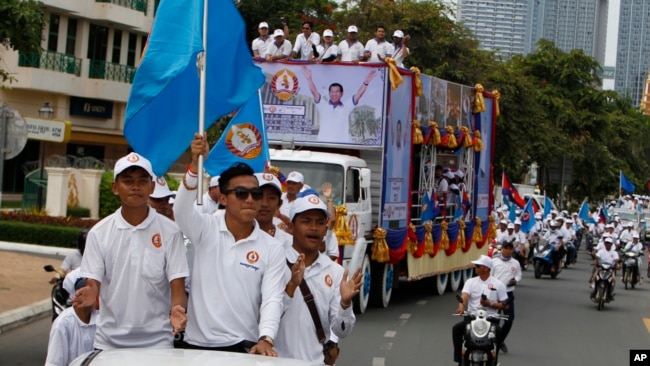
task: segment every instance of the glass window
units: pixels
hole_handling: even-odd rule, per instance
[[[137,35],[134,33],[129,33],[128,51],[127,58],[127,65],[131,66],[135,66],[136,49],[137,39]]]
[[[60,19],[59,15],[55,14],[51,14],[50,17],[48,36],[48,41],[47,50],[56,52],[57,50],[59,30],[59,23]]]
[[[77,26],[77,19],[73,18],[68,18],[68,24],[66,40],[66,54],[74,55],[75,53],[76,42]]]
[[[113,46],[112,55],[112,62],[118,64],[120,63],[121,46],[122,40],[122,31],[118,30],[114,30]]]
[[[273,160],[271,164],[279,168],[282,173],[286,176],[292,171],[297,171],[303,174],[305,181],[304,183],[312,188],[320,195],[322,195],[322,187],[323,183],[328,182],[332,184],[332,198],[337,205],[342,203],[344,179],[342,166],[333,164],[306,162],[283,161]]]

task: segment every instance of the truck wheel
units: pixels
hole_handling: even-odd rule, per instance
[[[372,278],[371,282],[370,299],[371,304],[377,307],[385,308],[389,305],[392,292],[393,282],[393,264],[371,262],[371,268]]]
[[[436,278],[436,290],[438,295],[442,295],[444,294],[447,287],[447,286],[449,275],[446,273],[442,274],[439,274]]]
[[[353,303],[355,313],[362,314],[365,312],[368,306],[370,290],[371,288],[371,271],[370,260],[367,254],[363,256],[363,261],[361,266],[361,270],[363,274],[363,283],[357,296],[355,296]]]
[[[462,270],[458,270],[451,273],[449,277],[449,283],[451,292],[455,292],[459,289],[462,279],[463,275],[463,271]]]
[[[467,269],[463,270],[463,283],[468,282],[466,281],[473,277],[473,268],[465,268]]]

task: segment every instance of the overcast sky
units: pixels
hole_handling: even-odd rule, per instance
[[[618,31],[619,16],[620,4],[620,0],[609,0],[609,6],[607,30],[606,52],[605,61],[605,66],[615,66],[616,58],[617,35]]]

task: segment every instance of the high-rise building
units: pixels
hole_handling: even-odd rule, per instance
[[[630,97],[635,106],[640,106],[650,63],[650,0],[621,0],[616,61],[615,89],[620,95]]]
[[[567,52],[576,49],[581,49],[587,54],[604,64],[607,24],[608,0],[458,0],[458,18],[462,21],[474,32],[481,43],[481,48],[494,50],[506,58],[513,54],[526,54],[534,51],[537,40],[544,38],[554,42],[557,47]]]

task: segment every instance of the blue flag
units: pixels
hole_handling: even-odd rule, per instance
[[[197,66],[197,56],[203,49],[202,29],[204,12],[202,0],[162,0],[158,9],[142,62],[137,70],[127,105],[124,134],[134,150],[150,160],[155,174],[161,177],[191,144],[194,133],[198,131],[200,78]],[[264,82],[264,74],[253,62],[245,37],[245,24],[232,0],[211,0],[208,4],[207,56],[206,73],[205,128],[211,126],[218,118],[233,111],[245,103]]]
[[[624,175],[622,171],[620,171],[620,186],[622,190],[628,193],[631,193],[635,191],[635,185],[629,181],[627,177]]]
[[[262,115],[261,104],[261,100],[259,94],[255,94],[249,100],[236,114],[224,130],[219,140],[209,153],[204,164],[205,170],[212,176],[220,175],[226,169],[234,163],[239,162],[243,162],[251,166],[255,172],[263,172],[266,164],[269,160],[269,147]]]
[[[549,198],[545,195],[544,197],[544,201],[543,218],[544,220],[551,212],[552,208],[552,204]]]
[[[536,222],[535,215],[533,207],[533,199],[529,199],[525,206],[523,211],[520,216],[521,226],[521,231],[524,233],[528,233],[534,227]]]
[[[585,222],[591,224],[595,224],[596,220],[589,214],[589,209],[588,205],[586,201],[584,201],[581,206],[578,217]]]
[[[456,206],[455,211],[453,215],[454,220],[456,220],[462,217],[464,213],[463,208],[462,200],[461,199],[461,195],[456,195]]]
[[[509,221],[514,223],[514,222],[516,219],[516,206],[515,202],[509,201],[508,200],[509,208],[509,214],[508,219]]]
[[[423,210],[421,216],[421,222],[423,223],[427,221],[433,221],[436,217],[440,215],[440,207],[439,207],[436,194],[432,191],[425,194],[423,198]]]

